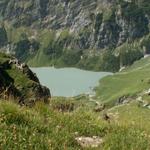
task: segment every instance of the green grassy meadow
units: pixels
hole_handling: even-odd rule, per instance
[[[118,73],[116,73],[112,76],[108,76],[104,78],[100,81],[100,86],[99,86],[96,88],[97,98],[99,101],[110,104],[110,105],[115,104],[118,99],[123,96],[130,97],[135,97],[139,94],[145,90],[148,90],[150,87],[150,68],[149,70],[150,64],[150,57],[146,58],[144,58],[136,62],[130,67],[128,67],[122,71]]]
[[[0,102],[0,149],[23,150],[29,149],[42,150],[40,149],[49,150],[76,150],[83,149],[92,150],[90,149],[99,150],[144,150],[149,149],[150,143],[150,137],[149,120],[150,110],[139,107],[135,102],[129,105],[120,106],[109,110],[107,114],[110,114],[111,118],[110,122],[105,121],[102,116],[103,112],[99,113],[96,113],[84,105],[77,106],[74,111],[68,112],[60,112],[55,106],[61,104],[57,99],[52,99],[49,105],[45,105],[41,103],[36,104],[36,106],[32,109],[25,107],[20,107],[14,103],[3,101]],[[95,148],[83,148],[76,142],[75,138],[82,136],[89,136],[87,137],[98,136],[103,139],[103,143],[99,147]],[[67,102],[70,103],[70,101]]]

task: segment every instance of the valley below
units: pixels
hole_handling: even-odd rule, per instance
[[[52,67],[32,68],[30,70],[28,66],[12,56],[0,53],[0,132],[0,149],[24,150],[28,149],[35,150],[80,150],[78,149],[88,150],[149,150],[150,146],[150,75],[150,56],[146,57],[134,62],[132,65],[124,67],[124,69],[117,73],[87,71],[74,68],[56,68]],[[93,87],[95,93],[93,94]],[[46,85],[49,89],[45,87]]]

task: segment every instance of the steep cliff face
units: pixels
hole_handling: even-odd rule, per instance
[[[85,1],[77,0],[17,0],[4,0],[0,2],[0,19],[10,23],[15,28],[23,27],[21,26],[28,27],[34,29],[34,38],[38,38],[36,37],[39,36],[38,31],[42,29],[47,29],[50,31],[54,31],[53,40],[55,42],[49,44],[43,51],[46,51],[45,55],[50,55],[58,53],[62,55],[66,49],[77,51],[83,51],[78,55],[82,56],[86,49],[89,56],[94,53],[98,54],[101,50],[106,49],[113,49],[127,42],[132,42],[137,39],[141,38],[149,33],[149,20],[150,16],[149,12],[150,4],[144,0],[138,1],[116,0],[118,1],[110,0],[83,0]]]
[[[16,59],[7,55],[1,54],[0,52],[0,98],[6,100],[4,99],[8,100],[10,99],[15,101],[21,105],[25,105],[30,106],[34,104],[35,104],[36,101],[41,101],[48,102],[48,100],[50,97],[50,90],[45,87],[41,85],[38,79],[34,73],[29,69],[27,65],[23,64],[22,64]]]

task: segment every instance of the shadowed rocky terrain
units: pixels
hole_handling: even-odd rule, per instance
[[[46,103],[48,103],[50,97],[50,93],[49,89],[41,85],[38,79],[35,74],[31,71],[27,65],[25,64],[20,63],[16,58],[3,54],[0,54],[0,98],[6,100],[13,100],[20,104],[21,105],[26,105],[30,106],[34,105],[36,101],[42,101]]]

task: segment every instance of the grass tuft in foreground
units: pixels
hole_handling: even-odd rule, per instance
[[[82,136],[88,137],[97,136],[103,139],[103,143],[97,148],[86,148],[90,150],[93,149],[101,150],[100,149],[106,150],[110,149],[111,150],[138,150],[147,150],[150,146],[150,132],[148,120],[149,120],[150,110],[143,108],[139,107],[136,102],[129,105],[125,105],[116,107],[108,111],[111,117],[110,123],[102,119],[102,113],[96,113],[88,108],[86,105],[77,105],[72,100],[71,104],[74,103],[75,109],[71,111],[62,111],[58,110],[56,106],[67,105],[71,102],[58,102],[58,100],[51,100],[50,105],[46,105],[39,103],[32,109],[24,107],[20,107],[14,103],[1,101],[0,104],[0,149],[23,150],[23,149],[50,150],[72,150],[87,149],[82,147],[76,142],[75,138]],[[135,117],[140,116],[142,117]]]

